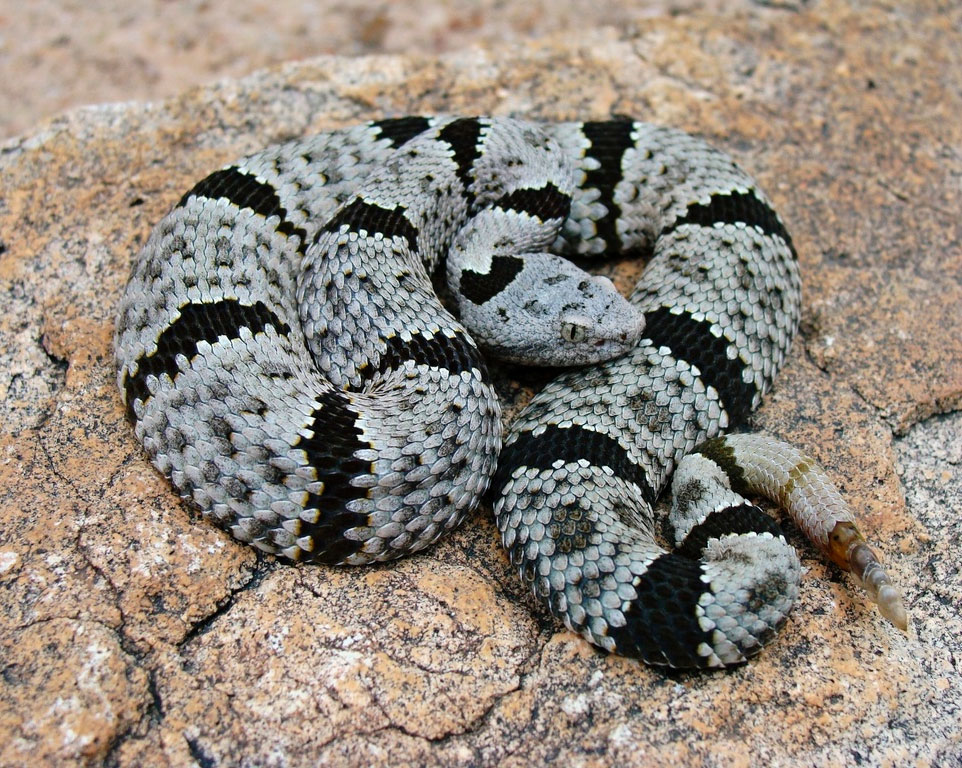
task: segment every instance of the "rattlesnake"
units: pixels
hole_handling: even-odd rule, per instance
[[[801,526],[837,563],[854,570],[895,623],[906,624],[901,603],[833,488],[811,462],[781,442],[749,435],[715,437],[754,410],[784,359],[800,321],[798,261],[789,235],[762,191],[728,157],[681,131],[625,120],[555,124],[489,118],[407,117],[374,122],[271,147],[214,173],[196,185],[157,226],[136,262],[119,313],[116,342],[119,385],[139,441],[180,494],[239,539],[287,559],[352,564],[382,561],[425,548],[462,520],[488,491],[505,547],[526,582],[569,627],[605,649],[676,667],[732,665],[752,655],[780,624],[797,593],[800,565],[773,521],[737,493],[765,493],[789,508]],[[503,359],[571,367],[546,387],[510,426],[502,449],[500,406],[478,346]],[[648,251],[652,260],[629,301],[564,258]],[[651,506],[676,466],[668,534],[680,551],[666,555],[655,543]],[[450,313],[438,301],[431,275],[450,298]]]

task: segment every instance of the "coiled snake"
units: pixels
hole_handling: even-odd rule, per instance
[[[506,119],[408,117],[384,120],[271,147],[206,177],[159,223],[136,262],[120,308],[116,341],[119,385],[139,441],[179,493],[240,540],[293,560],[356,564],[386,560],[427,547],[455,525],[489,492],[504,545],[523,579],[567,626],[607,650],[678,668],[737,664],[756,652],[784,618],[798,589],[800,563],[774,522],[739,494],[764,494],[787,507],[803,530],[837,563],[853,571],[896,625],[906,626],[901,602],[831,484],[811,461],[781,442],[750,435],[717,436],[756,408],[787,352],[800,320],[800,281],[792,240],[762,192],[729,158],[680,131],[624,120],[546,125]],[[500,407],[478,346],[506,360],[570,367],[534,398],[501,438]],[[629,300],[562,257],[648,251],[652,260]],[[673,507],[666,525],[676,550],[668,554],[655,543],[652,506],[674,468]],[[451,313],[437,299],[431,275],[447,287]]]

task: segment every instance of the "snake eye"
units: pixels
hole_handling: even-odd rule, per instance
[[[587,335],[587,328],[585,324],[574,321],[564,321],[561,325],[561,336],[565,341],[574,343],[583,342]]]

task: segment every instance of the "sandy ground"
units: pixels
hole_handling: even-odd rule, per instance
[[[438,52],[477,43],[483,44],[598,26],[637,27],[653,16],[696,12],[721,6],[720,0],[618,0],[601,4],[593,0],[536,0],[512,3],[505,0],[410,0],[402,3],[379,0],[270,0],[35,0],[0,0],[0,140],[26,131],[39,120],[80,104],[135,100],[155,100],[221,77],[237,76],[281,62],[327,54],[358,55],[381,52]]]

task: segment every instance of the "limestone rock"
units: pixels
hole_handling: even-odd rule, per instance
[[[328,764],[576,765],[894,763],[947,764],[962,758],[959,730],[959,555],[960,430],[957,416],[928,418],[962,403],[962,350],[958,332],[962,290],[962,123],[962,48],[957,44],[962,12],[917,5],[913,13],[827,2],[810,9],[647,20],[640,32],[587,31],[539,42],[444,55],[311,60],[194,90],[157,105],[129,104],[74,111],[0,147],[0,281],[7,307],[0,320],[0,452],[0,763],[14,765],[302,765]],[[904,637],[881,619],[857,587],[794,534],[806,569],[801,597],[785,629],[755,661],[731,673],[673,676],[598,651],[565,631],[528,597],[507,562],[486,509],[431,551],[393,565],[360,570],[286,566],[255,554],[192,515],[148,465],[124,420],[111,362],[112,316],[131,262],[151,227],[195,180],[238,155],[275,141],[376,117],[436,111],[583,120],[627,113],[696,132],[729,151],[759,179],[790,227],[802,260],[806,294],[802,337],[755,424],[807,448],[828,468],[850,498],[907,598],[914,628]],[[525,393],[505,379],[505,393]]]

